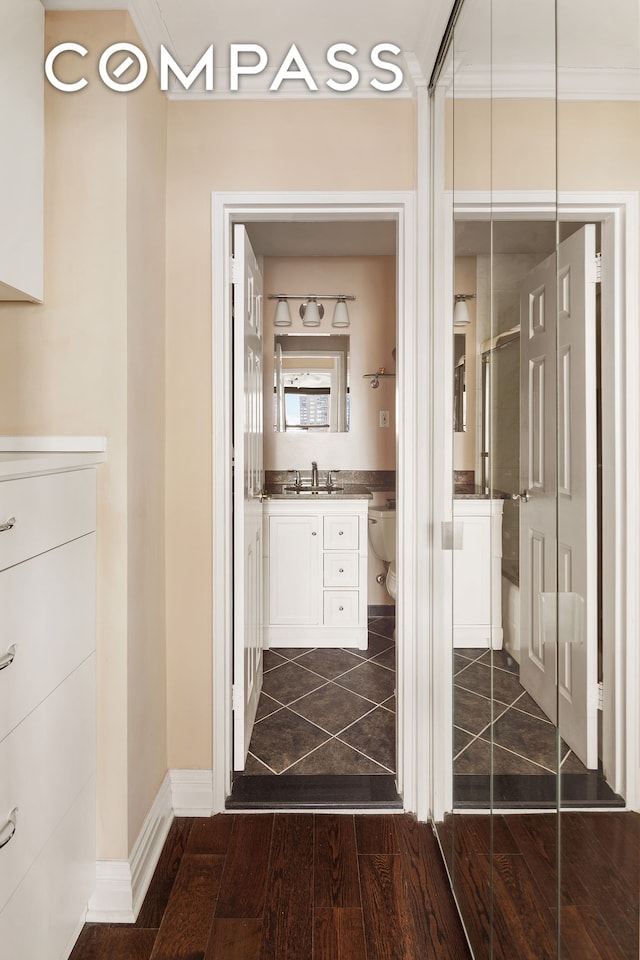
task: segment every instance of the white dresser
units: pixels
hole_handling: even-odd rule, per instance
[[[265,580],[266,586],[265,647],[357,647],[363,649],[367,646],[367,499],[340,499],[334,496],[330,499],[291,498],[265,501]]]
[[[95,886],[95,651],[96,463],[105,457],[94,453],[0,452],[0,955],[14,960],[62,960],[67,957],[85,914],[87,901]]]

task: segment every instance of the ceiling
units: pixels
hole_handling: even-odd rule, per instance
[[[261,222],[247,223],[246,227],[253,249],[257,254],[268,257],[315,256],[361,256],[396,255],[396,225],[394,221],[331,221],[309,222],[303,221]]]

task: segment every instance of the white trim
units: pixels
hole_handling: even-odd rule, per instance
[[[106,436],[8,436],[2,435],[0,439],[0,452],[59,452],[68,453],[105,452],[107,445]]]
[[[638,101],[640,97],[640,71],[636,68],[557,68],[552,64],[525,65],[514,64],[501,66],[478,65],[472,69],[465,68],[455,73],[455,95],[457,99],[525,99],[529,100],[550,99],[561,101]]]
[[[637,585],[640,574],[640,438],[636,427],[640,419],[640,397],[637,372],[638,338],[638,290],[637,267],[639,254],[638,194],[634,192],[559,192],[556,199],[554,192],[456,193],[455,216],[460,219],[481,219],[490,213],[493,219],[515,219],[525,216],[535,219],[554,219],[557,213],[562,220],[602,221],[603,264],[614,262],[616,273],[602,288],[608,292],[608,314],[610,355],[602,376],[609,374],[612,432],[608,439],[615,468],[608,482],[610,492],[604,496],[605,526],[613,531],[607,590],[610,594],[609,618],[615,640],[605,649],[605,669],[614,692],[613,704],[605,692],[605,722],[614,728],[615,756],[607,759],[610,768],[608,774],[613,789],[624,796],[628,808],[640,810],[640,709],[636,695],[640,680],[640,646],[636,640],[640,607]],[[451,758],[440,750],[432,782],[451,782]],[[440,682],[451,684],[451,668],[441,663]],[[441,210],[451,209],[452,197],[441,193],[438,199]],[[440,400],[445,410],[452,386],[445,381]],[[442,274],[434,270],[435,292],[444,285],[438,279]],[[435,819],[449,808],[434,804]],[[448,260],[453,260],[452,246],[444,245]],[[449,594],[442,594],[446,607]],[[443,557],[437,566],[446,566]],[[434,463],[439,450],[434,448]]]
[[[178,770],[174,769],[169,771],[171,787],[173,814],[178,817],[208,817],[212,815],[213,807],[213,770]]]
[[[169,774],[167,774],[146,817],[128,860],[96,861],[96,888],[88,903],[87,922],[113,923],[130,923],[135,921],[145,896],[164,845],[173,817]]]
[[[228,532],[231,528],[231,346],[229,324],[230,284],[231,232],[232,222],[292,220],[306,221],[391,219],[398,223],[398,290],[397,401],[399,486],[398,491],[398,630],[403,639],[403,653],[398,666],[399,715],[398,720],[402,750],[398,758],[398,785],[407,810],[417,810],[417,784],[421,779],[419,765],[428,761],[418,749],[417,702],[428,702],[428,679],[415,669],[417,638],[426,625],[417,618],[416,594],[421,605],[428,609],[430,584],[419,584],[417,558],[419,535],[427,529],[427,503],[419,495],[416,451],[424,447],[421,437],[422,426],[416,405],[416,385],[421,377],[421,359],[416,348],[418,317],[426,314],[425,305],[416,301],[417,266],[415,195],[410,191],[379,192],[241,193],[219,193],[212,196],[212,235],[213,239],[212,292],[213,313],[212,336],[213,492],[213,581],[215,586],[213,608],[213,811],[222,811],[231,788],[231,637],[231,544]]]

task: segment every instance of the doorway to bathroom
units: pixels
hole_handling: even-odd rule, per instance
[[[464,436],[455,435],[455,463],[460,497],[496,495],[500,518],[490,537],[498,568],[488,576],[497,592],[490,600],[495,641],[484,651],[467,642],[454,613],[452,682],[454,719],[452,806],[553,806],[557,801],[556,767],[561,771],[563,803],[623,807],[635,782],[624,751],[629,721],[624,673],[629,654],[618,601],[621,531],[615,512],[618,459],[613,450],[619,439],[616,370],[622,359],[616,352],[625,296],[634,297],[619,281],[626,253],[619,198],[563,196],[557,230],[541,202],[495,196],[490,209],[472,194],[456,201],[452,224],[451,290],[474,294],[468,313],[471,323],[453,329],[471,339],[463,354],[471,371],[470,419]],[[576,290],[570,290],[574,313],[582,318],[592,309],[594,326],[592,383],[581,405],[568,398],[569,380],[549,384],[559,411],[551,442],[558,453],[560,493],[584,509],[590,496],[593,510],[581,527],[589,542],[569,566],[559,569],[560,588],[568,598],[549,613],[543,591],[538,605],[527,612],[527,597],[533,593],[522,563],[534,561],[539,521],[533,538],[526,529],[532,483],[526,457],[541,451],[535,417],[523,420],[523,402],[534,385],[542,348],[522,360],[521,325],[544,287],[543,264],[551,251],[553,281],[547,297],[556,304],[556,273],[565,277],[564,249],[572,245],[592,253],[583,255],[593,308],[578,303]],[[559,697],[549,704],[521,670],[536,660],[518,638],[560,629],[565,645],[557,664]],[[588,457],[573,473],[574,484],[591,477],[591,495],[570,488],[571,473],[563,470],[562,452]],[[576,578],[587,555],[593,560],[589,583],[562,586],[564,571]],[[574,387],[584,380],[584,364],[574,343],[570,345]],[[568,712],[582,700],[584,714],[573,730]],[[570,552],[569,528],[560,528],[560,556]],[[592,435],[580,454],[580,416]],[[562,411],[576,410],[570,435],[563,426]],[[559,305],[565,337],[571,312]],[[571,677],[564,673],[580,661],[585,665]],[[465,585],[454,579],[454,597]],[[570,293],[560,282],[557,297]],[[523,421],[529,433],[523,451]],[[556,726],[563,734],[559,749]]]
[[[395,317],[413,316],[413,258],[405,256],[405,241],[412,224],[412,195],[373,195],[346,202],[327,197],[295,204],[229,202],[229,198],[214,197],[214,237],[231,253],[233,232],[241,222],[261,264],[266,281],[263,298],[264,336],[264,488],[296,481],[296,470],[304,486],[314,460],[324,484],[362,485],[382,507],[398,497],[398,526],[402,524],[402,491],[411,486],[403,469],[396,478],[396,457],[407,444],[413,417],[400,418],[405,402],[399,373],[407,357],[405,337]],[[261,663],[240,649],[233,617],[233,551],[214,543],[214,567],[225,576],[225,604],[219,605],[217,638],[235,636],[235,666],[233,645],[214,641],[217,757],[224,751],[226,769],[215,792],[227,804],[240,791],[239,805],[249,805],[248,787],[262,794],[260,805],[296,805],[295,796],[281,794],[286,777],[313,789],[300,802],[368,807],[367,795],[352,791],[355,777],[367,779],[369,800],[376,807],[398,805],[414,792],[415,763],[406,764],[405,713],[413,707],[413,696],[403,696],[413,643],[410,612],[406,617],[399,588],[395,618],[388,616],[392,600],[377,579],[386,572],[383,563],[373,558],[367,574],[367,645],[326,647],[306,637],[301,623],[299,643],[268,644]],[[363,291],[349,308],[350,366],[346,430],[332,433],[324,429],[278,429],[278,386],[274,378],[284,334],[297,332],[310,342],[310,331],[298,318],[300,304],[315,299],[308,294],[350,294],[348,278]],[[251,658],[255,661],[255,683],[260,688],[241,748],[233,747],[233,708],[242,710],[247,699],[239,691],[241,664]],[[230,271],[214,297],[214,364],[233,349],[230,325],[224,325],[216,347],[216,303],[223,312],[235,308]],[[239,507],[240,494],[220,471],[218,476],[224,497],[214,496],[214,513],[230,530]],[[233,426],[222,429],[217,398],[219,444],[213,444],[230,466],[228,452],[234,441]],[[289,312],[297,318],[289,331],[274,322],[281,293],[288,294]],[[398,551],[398,583],[414,563],[406,547]],[[292,362],[300,374],[311,343],[305,342]],[[220,365],[214,375],[226,378],[225,395],[234,385]],[[332,765],[335,772],[333,800],[326,794]],[[328,313],[324,339],[335,338]],[[374,447],[374,470],[366,447]],[[335,289],[326,289],[331,272]],[[377,322],[382,338],[372,336]],[[261,499],[265,513],[271,501]],[[399,639],[396,656],[394,629]]]

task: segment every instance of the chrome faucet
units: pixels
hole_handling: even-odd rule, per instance
[[[311,468],[311,487],[318,487],[319,483],[318,468],[316,461],[312,461]]]

